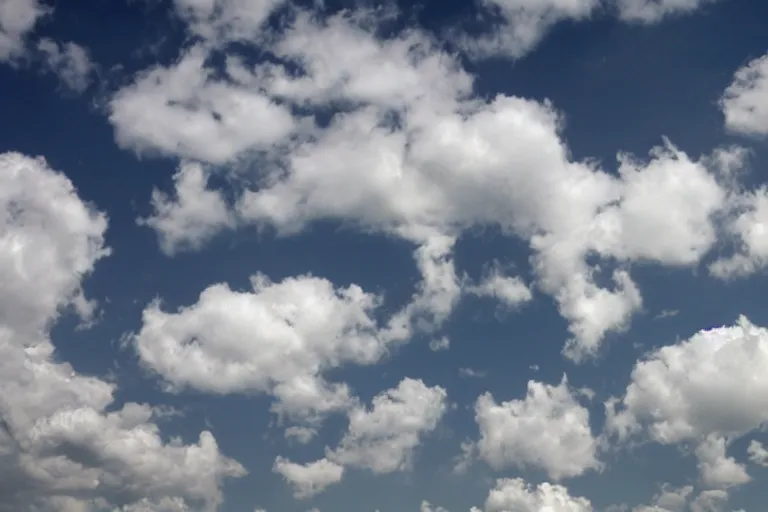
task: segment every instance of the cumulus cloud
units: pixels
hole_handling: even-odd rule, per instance
[[[347,385],[327,382],[322,377],[323,372],[347,364],[368,365],[377,362],[385,353],[387,342],[378,336],[378,326],[372,314],[380,299],[355,285],[337,289],[328,280],[310,276],[291,277],[275,283],[259,273],[251,278],[252,291],[234,291],[224,284],[212,285],[202,292],[196,304],[171,312],[163,311],[160,303],[154,302],[144,310],[142,329],[135,335],[134,343],[142,364],[158,373],[170,384],[177,388],[189,387],[218,394],[255,391],[271,394],[276,397],[275,410],[284,416],[311,423],[330,411],[345,410],[353,403]]]
[[[91,82],[91,74],[94,70],[95,66],[91,60],[87,49],[73,42],[58,43],[48,38],[43,38],[38,43],[37,47],[42,56],[44,65],[47,70],[57,75],[64,86],[73,91],[83,93]]]
[[[174,13],[187,23],[188,29],[191,33],[202,38],[208,45],[219,46],[230,42],[250,40],[258,36],[264,23],[277,7],[282,4],[284,0],[173,0]]]
[[[481,5],[485,6],[490,12],[501,18],[502,22],[491,32],[474,39],[465,39],[465,44],[471,53],[483,56],[497,54],[504,54],[514,58],[519,58],[529,53],[556,23],[566,20],[582,20],[590,17],[593,12],[600,4],[600,0],[482,0]]]
[[[722,490],[706,490],[701,492],[691,504],[691,512],[725,512],[726,510],[728,499],[728,494]]]
[[[676,488],[664,483],[661,487],[660,492],[655,495],[650,506],[642,506],[633,508],[633,512],[684,512],[686,505],[692,496],[693,490],[693,486],[685,486]]]
[[[235,461],[222,456],[211,433],[202,432],[197,443],[185,444],[176,439],[166,443],[153,419],[155,411],[146,405],[129,403],[113,408],[115,385],[103,380],[78,374],[69,364],[55,360],[49,330],[63,309],[82,296],[81,279],[92,271],[95,263],[110,252],[103,246],[107,217],[82,202],[68,178],[49,168],[45,160],[29,158],[16,153],[0,154],[0,277],[5,292],[0,302],[0,460],[5,475],[0,485],[0,510],[89,510],[93,507],[121,510],[184,510],[189,505],[201,510],[214,510],[221,501],[220,482],[226,476],[242,476],[246,471]]]
[[[109,119],[115,129],[116,140],[120,146],[140,152],[148,152],[194,159],[215,164],[221,164],[232,160],[246,150],[255,151],[264,149],[278,142],[292,130],[294,122],[289,112],[256,89],[247,87],[226,79],[214,79],[213,70],[204,65],[210,50],[202,46],[194,46],[184,51],[177,62],[169,67],[156,66],[139,74],[132,83],[116,93],[109,103]]]
[[[170,256],[183,249],[198,249],[213,236],[224,229],[233,227],[235,221],[221,192],[207,188],[208,173],[200,164],[192,162],[184,162],[174,176],[175,194],[173,198],[155,188],[152,194],[152,207],[154,211],[150,217],[140,219],[139,223],[149,226],[157,232],[163,252]]]
[[[627,329],[633,314],[642,307],[642,295],[625,266],[637,260],[677,266],[694,266],[716,241],[713,217],[725,207],[726,191],[712,158],[693,159],[667,141],[644,161],[621,154],[619,176],[604,171],[591,161],[573,161],[561,136],[562,116],[550,103],[500,95],[487,101],[473,97],[473,78],[464,71],[457,56],[447,53],[423,30],[409,29],[381,39],[371,34],[382,16],[367,10],[328,16],[296,10],[285,30],[259,41],[276,59],[252,64],[231,53],[218,74],[205,63],[211,46],[202,43],[184,50],[175,65],[147,70],[112,98],[110,118],[121,146],[221,164],[265,154],[234,207],[239,222],[271,227],[284,235],[295,234],[321,220],[339,221],[368,233],[382,233],[417,243],[416,259],[425,280],[412,305],[390,323],[390,331],[402,339],[414,328],[439,326],[451,312],[462,290],[451,258],[454,240],[474,226],[499,226],[506,235],[519,237],[533,249],[534,284],[555,299],[572,332],[564,354],[577,361],[596,355],[608,333]],[[520,303],[526,296],[521,283],[497,278],[474,289]],[[551,2],[543,7],[527,2],[508,2],[512,8],[581,12],[589,2]],[[210,12],[210,3],[182,3],[190,13]],[[655,207],[662,199],[675,213],[671,216]],[[322,122],[314,117],[315,108],[332,115]],[[180,209],[173,225],[189,226]]]
[[[564,378],[558,386],[552,386],[534,381],[528,382],[528,392],[524,399],[498,403],[487,393],[479,397],[475,405],[476,419],[480,432],[480,438],[477,443],[478,455],[495,469],[500,470],[511,467],[520,469],[535,468],[544,470],[553,480],[577,476],[590,469],[600,469],[603,465],[596,459],[597,442],[591,432],[588,409],[578,403]]]
[[[733,81],[725,91],[720,101],[720,106],[725,117],[726,128],[733,132],[753,136],[763,136],[768,135],[768,54],[751,61],[736,71]]]
[[[317,461],[305,464],[295,464],[282,457],[277,457],[272,470],[282,475],[284,479],[294,487],[294,496],[299,499],[309,498],[321,492],[331,485],[341,481],[344,469],[341,465],[331,462],[324,458]]]
[[[281,457],[276,460],[275,467],[293,486],[297,498],[309,497],[321,491],[329,485],[340,481],[345,467],[367,469],[377,474],[408,470],[412,467],[413,455],[423,436],[436,428],[446,409],[446,391],[439,386],[429,387],[420,380],[405,378],[395,388],[384,391],[373,398],[371,409],[359,405],[349,411],[349,428],[335,449],[326,448],[325,458],[304,465],[292,463]]]
[[[336,449],[328,453],[328,457],[346,466],[368,469],[375,473],[386,473],[411,469],[414,450],[418,445],[422,436],[432,431],[436,428],[446,409],[446,390],[438,386],[429,387],[420,380],[404,378],[397,387],[383,392],[372,399],[372,409],[357,407],[349,412],[349,428]]]
[[[768,467],[768,451],[763,444],[755,440],[754,440],[749,443],[747,454],[748,453],[749,458],[750,462],[761,466]]]
[[[500,479],[496,481],[496,485],[490,492],[485,503],[485,512],[540,512],[544,510],[554,512],[593,512],[593,507],[588,499],[581,497],[572,497],[564,486],[542,483],[535,487],[521,479]],[[474,507],[473,511],[481,512]]]
[[[422,501],[420,508],[420,512],[450,512],[443,507],[439,506],[434,506],[427,501]]]
[[[742,316],[735,325],[699,331],[689,339],[656,350],[636,364],[624,397],[607,403],[608,414],[607,431],[614,433],[622,440],[645,432],[652,440],[663,444],[694,443],[703,478],[709,485],[720,486],[735,485],[747,481],[748,477],[742,466],[724,455],[729,442],[759,428],[767,421],[768,404],[764,403],[768,393],[768,330],[754,325]]]
[[[479,283],[467,287],[465,292],[478,296],[495,298],[507,307],[513,308],[532,300],[533,296],[531,291],[522,279],[518,276],[513,277],[505,275],[500,268],[493,268]]]
[[[731,255],[717,259],[709,265],[710,272],[715,276],[722,279],[734,279],[748,276],[765,268],[768,264],[768,190],[764,185],[753,191],[746,191],[734,197],[732,202],[733,212],[726,221],[724,231],[736,242],[736,251]]]
[[[699,462],[699,469],[703,484],[710,488],[725,488],[745,484],[751,480],[744,466],[731,457],[726,457],[726,439],[710,436],[699,444],[695,452]]]
[[[40,19],[51,10],[38,0],[4,0],[0,7],[0,62],[14,61],[26,52],[26,38]]]

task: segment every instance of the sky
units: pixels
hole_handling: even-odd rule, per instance
[[[765,273],[768,266],[768,4],[759,0],[116,0],[0,0],[0,512],[763,512],[768,499],[768,320]]]

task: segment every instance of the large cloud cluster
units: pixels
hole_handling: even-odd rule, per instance
[[[198,443],[164,442],[154,419],[156,411],[148,405],[128,403],[114,409],[114,383],[76,373],[68,363],[57,362],[49,335],[50,327],[64,308],[72,308],[85,318],[93,314],[95,305],[83,297],[81,279],[92,271],[96,262],[110,252],[104,245],[107,217],[82,202],[67,177],[49,168],[45,160],[31,158],[15,153],[0,154],[0,280],[3,284],[0,308],[0,465],[4,474],[0,487],[0,510],[112,510],[115,506],[138,511],[143,504],[165,511],[164,502],[214,511],[221,501],[220,482],[224,477],[245,475],[244,469],[237,462],[221,455],[211,433],[201,432]]]

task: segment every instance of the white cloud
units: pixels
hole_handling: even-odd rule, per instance
[[[588,410],[577,402],[564,379],[558,386],[552,386],[529,380],[526,399],[498,403],[487,393],[479,397],[475,405],[476,418],[480,431],[480,438],[477,444],[479,456],[497,470],[513,467],[520,469],[535,468],[546,471],[550,478],[559,479],[577,476],[590,469],[599,469],[603,466],[596,458],[597,442],[590,429]]]
[[[420,512],[450,512],[443,507],[439,506],[434,506],[427,501],[422,501],[420,508]]]
[[[177,15],[188,23],[188,28],[190,32],[205,39],[207,44],[220,45],[234,41],[250,40],[258,36],[264,23],[273,12],[282,4],[284,0],[173,0],[174,8]]]
[[[581,497],[572,497],[564,486],[543,483],[535,487],[521,479],[498,479],[495,487],[491,490],[485,503],[485,512],[593,512],[593,507],[588,499]]]
[[[699,331],[689,339],[656,350],[635,365],[627,392],[619,402],[608,403],[609,419],[608,428],[624,438],[645,429],[653,440],[667,445],[689,440],[702,440],[711,434],[728,439],[739,437],[757,428],[768,419],[768,386],[768,330],[753,325],[742,315],[736,325]]]
[[[718,0],[617,0],[617,4],[620,18],[629,22],[652,23],[658,22],[668,16],[686,14],[690,13],[704,6],[709,3],[713,3]]]
[[[654,497],[650,506],[642,506],[633,508],[633,512],[684,512],[686,505],[691,497],[693,492],[693,486],[685,486],[678,488],[674,488],[668,484],[663,484],[659,493]]]
[[[736,325],[700,331],[689,339],[656,350],[635,365],[629,385],[621,401],[608,401],[607,431],[616,433],[621,440],[646,431],[651,440],[664,444],[690,442],[700,446],[697,452],[703,479],[714,485],[733,485],[749,479],[741,466],[725,456],[725,447],[732,441],[758,428],[768,420],[768,330],[753,325],[745,317],[741,317]]]
[[[734,212],[728,219],[725,225],[725,231],[736,241],[737,249],[733,255],[718,259],[709,265],[709,270],[715,276],[722,279],[730,279],[748,276],[765,268],[768,264],[768,190],[764,185],[756,190],[744,192],[733,199]]]
[[[747,454],[748,453],[749,458],[750,462],[764,467],[768,467],[768,452],[762,443],[754,440],[749,443]]]
[[[0,510],[60,510],[87,511],[92,508],[145,511],[151,502],[156,510],[184,510],[164,505],[174,503],[207,511],[214,510],[221,500],[220,484],[223,477],[244,475],[245,471],[238,463],[221,455],[211,433],[202,432],[197,443],[183,444],[179,439],[164,443],[149,406],[130,403],[113,409],[115,385],[99,379],[78,374],[69,364],[56,361],[48,331],[64,308],[82,298],[81,279],[92,271],[95,263],[110,252],[103,246],[107,218],[81,201],[68,178],[50,169],[42,158],[34,159],[15,153],[0,154],[0,279],[6,292],[0,300],[0,464],[5,475],[0,485]]]
[[[397,387],[383,392],[373,398],[371,410],[358,406],[349,412],[349,428],[336,449],[328,452],[326,456],[335,462],[348,466],[369,469],[375,473],[387,473],[411,469],[413,453],[423,436],[436,428],[446,409],[446,391],[439,386],[429,387],[420,380],[406,378],[401,381]]]
[[[699,444],[695,452],[699,461],[698,465],[703,484],[709,488],[726,488],[745,484],[751,480],[744,466],[738,463],[731,457],[726,457],[726,439],[710,436]]]
[[[199,164],[185,161],[174,175],[175,195],[174,199],[156,189],[152,193],[153,214],[147,218],[140,219],[139,223],[149,226],[157,232],[163,252],[170,256],[183,249],[198,249],[213,236],[224,229],[234,227],[235,221],[221,192],[207,188],[208,172]]]
[[[274,463],[273,470],[282,475],[284,479],[294,487],[294,496],[298,499],[304,499],[309,498],[323,491],[329,486],[341,481],[344,470],[343,466],[330,461],[325,458],[308,464],[299,464],[293,463],[279,456]]]
[[[519,58],[529,53],[556,23],[566,20],[582,20],[588,18],[600,4],[600,0],[482,0],[480,3],[492,12],[501,16],[503,22],[490,33],[485,34],[474,40],[465,40],[465,44],[471,53],[482,55],[504,54],[514,58]]]
[[[109,119],[115,129],[115,137],[120,146],[142,152],[152,152],[220,164],[231,161],[246,151],[255,151],[267,149],[289,134],[294,127],[294,121],[289,112],[256,89],[240,85],[228,79],[216,79],[211,69],[205,65],[210,49],[198,45],[186,50],[175,64],[169,67],[156,66],[139,74],[132,83],[116,93],[109,103]]]
[[[707,4],[718,0],[521,0],[482,0],[478,2],[493,16],[501,19],[490,30],[476,37],[458,36],[462,45],[472,56],[479,57],[502,55],[517,59],[526,56],[539,44],[556,24],[566,21],[577,22],[590,19],[593,15],[607,9],[621,20],[630,23],[657,23],[670,16],[692,13]]]
[[[373,398],[371,410],[358,405],[348,412],[349,428],[335,449],[326,448],[326,458],[306,464],[295,464],[282,457],[278,457],[275,463],[275,471],[279,472],[294,486],[296,498],[308,498],[322,491],[328,486],[341,480],[345,467],[368,469],[377,474],[408,470],[412,467],[414,451],[424,435],[434,430],[445,412],[446,391],[439,386],[429,387],[420,380],[404,378],[396,388],[384,391]]]
[[[452,260],[452,244],[461,233],[475,226],[495,225],[527,242],[532,247],[536,286],[555,298],[573,333],[564,354],[577,361],[597,354],[607,333],[625,329],[642,305],[642,295],[623,265],[640,259],[665,265],[695,265],[716,241],[712,217],[724,207],[726,189],[717,182],[712,158],[695,161],[667,142],[642,163],[622,154],[619,177],[603,171],[594,162],[573,162],[559,134],[563,119],[550,103],[502,96],[486,101],[471,98],[472,80],[453,55],[447,54],[423,31],[413,29],[379,40],[370,31],[380,20],[370,11],[325,17],[298,11],[293,23],[281,34],[273,34],[265,48],[290,64],[287,69],[279,62],[248,65],[234,55],[226,56],[225,78],[214,78],[204,63],[209,50],[202,44],[186,50],[176,65],[148,70],[113,98],[111,119],[120,145],[216,163],[245,159],[255,151],[267,151],[270,164],[259,163],[258,187],[243,193],[235,208],[241,222],[274,227],[283,235],[295,234],[318,220],[335,220],[369,232],[386,233],[420,245],[415,256],[425,281],[411,304],[390,322],[388,336],[406,340],[414,328],[432,330],[449,316],[462,290]],[[294,120],[289,111],[294,107],[331,109],[330,124],[321,128],[309,120]],[[481,288],[516,302],[526,297],[519,283],[495,280]],[[580,3],[557,1],[547,8],[574,14],[587,8]],[[186,6],[203,17],[213,5],[200,0]],[[660,198],[674,210],[671,218],[656,207]],[[509,2],[510,8],[541,9],[528,2]],[[597,285],[603,273],[612,276],[612,284]],[[180,210],[175,224],[187,225]]]
[[[513,308],[532,300],[532,292],[520,277],[511,277],[506,275],[498,268],[493,268],[478,284],[467,287],[465,292],[479,296],[493,297],[509,308]]]
[[[49,12],[49,8],[45,7],[39,0],[4,0],[0,5],[0,62],[13,60],[23,55],[25,51],[26,37],[33,29],[39,19]]]
[[[431,340],[429,343],[429,349],[435,352],[446,350],[450,349],[450,340],[447,336],[443,336],[443,337],[436,339]]]
[[[461,377],[472,378],[483,378],[487,376],[487,372],[483,371],[476,370],[471,368],[467,368],[461,367],[463,368],[459,368],[459,374]]]
[[[726,128],[736,133],[753,136],[763,136],[768,135],[768,54],[749,62],[735,73],[733,81],[725,91],[720,101],[720,105],[724,115]]]
[[[725,512],[727,507],[728,495],[724,490],[706,490],[701,492],[691,504],[691,512]]]
[[[5,300],[0,300],[0,323],[11,326],[23,339],[36,339],[44,332],[48,322],[56,317],[59,310],[81,294],[80,276],[90,273],[96,261],[109,254],[109,249],[103,247],[103,235],[107,225],[106,216],[90,208],[79,199],[71,182],[63,175],[49,169],[43,158],[33,159],[17,153],[5,153],[0,155],[0,272]]]
[[[37,48],[42,55],[45,68],[58,76],[62,84],[73,91],[83,93],[91,82],[91,75],[95,67],[89,56],[88,50],[73,42],[58,43],[48,38],[43,38],[38,43]]]
[[[142,327],[134,342],[142,363],[158,373],[169,383],[178,388],[188,387],[219,394],[254,391],[274,394],[278,401],[273,408],[282,416],[312,423],[328,412],[347,409],[353,403],[347,385],[325,382],[322,372],[348,364],[368,365],[377,362],[385,353],[387,343],[379,337],[378,327],[372,315],[379,299],[354,285],[346,288],[336,288],[327,280],[310,276],[291,277],[275,284],[259,273],[251,278],[252,291],[234,291],[224,284],[211,285],[201,293],[197,303],[174,312],[164,312],[157,301],[145,308]]]

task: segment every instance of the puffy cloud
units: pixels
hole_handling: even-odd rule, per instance
[[[90,76],[95,67],[89,56],[88,50],[73,42],[58,43],[48,38],[43,38],[38,42],[37,49],[42,54],[44,64],[47,69],[57,75],[64,86],[76,92],[82,92],[86,90],[91,80]]]
[[[294,487],[294,496],[299,499],[304,499],[309,498],[321,492],[330,485],[335,484],[341,481],[343,474],[344,468],[340,465],[330,461],[324,458],[304,465],[293,463],[279,456],[274,463],[273,470],[282,475],[284,479]]]
[[[436,428],[446,409],[446,391],[439,386],[429,387],[420,380],[404,378],[396,388],[387,390],[374,397],[370,409],[358,405],[349,411],[349,426],[338,446],[333,450],[326,448],[326,458],[307,464],[295,464],[279,456],[275,463],[275,470],[281,473],[294,487],[296,498],[307,498],[321,491],[329,485],[340,481],[345,467],[368,469],[378,474],[411,469],[413,453],[423,436]]]
[[[727,506],[728,494],[722,490],[707,490],[701,492],[691,504],[691,512],[725,512]]]
[[[153,214],[147,218],[140,219],[139,222],[152,228],[157,232],[163,252],[170,256],[182,249],[198,249],[213,236],[223,229],[233,227],[235,222],[222,193],[207,188],[208,175],[205,169],[198,163],[184,162],[174,176],[175,192],[174,199],[156,189],[152,193]]]
[[[169,67],[156,66],[139,74],[132,83],[116,93],[109,103],[109,119],[115,129],[115,137],[120,146],[142,152],[152,152],[220,164],[231,161],[245,151],[256,151],[268,148],[290,133],[295,125],[291,114],[257,89],[242,86],[226,78],[215,78],[213,70],[205,65],[209,52],[209,48],[199,45],[186,50],[175,64]]]
[[[768,54],[751,61],[743,67],[736,71],[733,81],[725,91],[720,101],[720,105],[725,117],[725,124],[728,129],[737,133],[754,136],[761,136],[768,135]]]
[[[564,486],[543,483],[535,487],[521,479],[498,479],[495,487],[491,490],[485,503],[485,512],[540,512],[544,511],[553,512],[593,512],[593,507],[588,499],[581,497],[572,497]]]
[[[431,340],[429,343],[429,349],[435,352],[446,350],[450,349],[450,340],[447,336],[443,336],[443,337]]]
[[[544,37],[554,24],[564,20],[582,20],[588,18],[600,4],[600,0],[484,0],[480,3],[504,21],[490,33],[485,34],[474,40],[464,40],[471,52],[481,55],[504,54],[514,58],[519,58],[529,53]]]
[[[600,469],[602,465],[596,458],[597,442],[590,429],[588,410],[576,401],[564,378],[558,386],[552,386],[533,381],[529,381],[527,394],[524,400],[515,400],[498,404],[490,394],[481,395],[475,404],[476,418],[480,431],[480,438],[477,444],[479,456],[497,470],[512,467],[523,469],[530,467],[545,470],[552,479],[560,479],[579,475],[590,469]]]
[[[174,11],[178,16],[187,22],[189,31],[205,40],[208,45],[221,45],[229,42],[253,39],[258,36],[264,23],[273,12],[282,4],[284,0],[173,0]]]
[[[749,443],[747,454],[748,453],[750,462],[761,466],[768,467],[768,452],[762,443],[754,440]]]
[[[371,410],[358,406],[349,412],[349,428],[336,449],[327,453],[327,457],[346,466],[369,469],[375,473],[387,473],[409,469],[412,464],[413,451],[418,445],[422,436],[436,428],[446,409],[446,391],[438,386],[428,387],[420,380],[404,378],[396,388],[385,391],[373,398]]]
[[[420,512],[450,512],[443,507],[439,506],[434,506],[427,501],[422,501],[420,508]]]
[[[0,7],[0,62],[13,60],[21,56],[25,51],[26,37],[33,29],[39,19],[49,12],[49,8],[45,7],[43,3],[38,0],[4,0]]]
[[[267,151],[267,162],[259,161],[255,188],[251,175],[234,208],[239,221],[275,228],[282,235],[296,234],[318,220],[330,220],[417,243],[416,259],[425,280],[412,304],[389,322],[389,336],[406,339],[414,328],[434,329],[450,314],[462,290],[451,257],[454,242],[463,232],[476,226],[499,226],[506,235],[519,237],[531,246],[536,287],[554,297],[572,332],[564,354],[578,361],[597,354],[607,333],[624,330],[642,304],[642,295],[624,266],[638,259],[665,265],[692,266],[716,243],[713,217],[725,207],[727,187],[718,178],[717,162],[710,157],[694,160],[667,141],[644,162],[621,154],[619,176],[604,171],[591,161],[573,161],[561,136],[562,117],[551,104],[502,95],[487,101],[472,97],[473,79],[463,70],[456,56],[446,53],[426,32],[412,28],[380,40],[370,30],[381,22],[380,15],[367,11],[326,16],[297,11],[289,27],[261,42],[277,59],[252,65],[228,54],[219,79],[205,64],[209,49],[202,44],[188,49],[173,66],[148,70],[113,98],[111,119],[121,145],[220,164]],[[581,12],[589,2],[523,2],[507,1],[511,9]],[[516,282],[495,280],[480,288],[518,302],[526,295]],[[208,13],[213,3],[188,0],[185,9]],[[185,211],[175,209],[174,226],[197,225],[183,220]],[[675,212],[670,216],[655,207],[661,199]],[[209,226],[227,227],[220,211]],[[313,119],[315,109],[330,113],[330,119]],[[293,119],[291,112],[304,112],[307,119]]]
[[[768,190],[763,186],[754,191],[744,192],[733,199],[734,212],[728,219],[725,226],[725,231],[736,240],[737,248],[736,252],[731,256],[720,258],[710,264],[709,269],[714,276],[724,279],[729,279],[747,276],[765,268],[768,263]]]
[[[654,497],[650,506],[642,506],[633,508],[633,512],[684,512],[686,505],[693,493],[693,486],[686,486],[678,488],[674,488],[668,484],[663,484],[659,493]]]
[[[378,335],[377,324],[372,315],[379,299],[354,285],[346,288],[336,288],[327,280],[310,276],[297,276],[274,283],[260,273],[251,278],[252,291],[234,291],[224,284],[211,285],[201,293],[197,303],[174,312],[164,312],[156,301],[144,310],[142,328],[135,336],[134,342],[142,363],[158,373],[170,384],[178,388],[187,386],[212,393],[228,393],[253,391],[270,393],[277,397],[276,411],[284,415],[310,422],[328,412],[349,407],[352,402],[346,385],[325,382],[321,376],[324,371],[347,364],[365,365],[375,363],[384,355],[387,345]]]
[[[736,325],[700,331],[689,339],[656,350],[635,365],[629,385],[623,398],[608,402],[607,431],[615,433],[622,439],[645,431],[653,441],[665,444],[692,442],[699,446],[697,451],[703,478],[708,485],[725,486],[746,482],[749,478],[743,468],[733,460],[724,456],[727,443],[758,428],[767,421],[768,402],[768,330],[751,324],[745,317],[741,317]]]
[[[494,297],[507,307],[514,308],[533,299],[532,292],[520,277],[511,277],[506,275],[498,268],[493,268],[478,284],[466,287],[466,292],[477,296]]]
[[[711,488],[725,488],[745,484],[751,480],[744,466],[738,463],[731,457],[726,457],[726,439],[709,436],[696,448],[696,455],[699,460],[699,469],[704,485]]]
[[[21,339],[37,340],[60,309],[81,294],[80,276],[90,273],[96,261],[110,253],[103,245],[107,221],[105,216],[89,207],[79,199],[71,182],[62,174],[50,170],[43,158],[34,159],[15,153],[0,154],[0,263],[0,280],[3,284],[4,300],[0,300],[0,325],[11,326]]]
[[[152,504],[155,510],[183,510],[188,504],[200,510],[214,510],[221,501],[220,482],[223,477],[244,475],[244,469],[236,462],[221,455],[212,434],[203,431],[198,443],[184,444],[177,439],[165,443],[153,418],[156,412],[147,406],[129,403],[116,410],[112,407],[115,385],[96,378],[77,374],[68,363],[56,362],[48,331],[62,309],[84,299],[79,282],[108,251],[103,245],[107,218],[81,201],[68,178],[50,169],[42,158],[34,159],[15,153],[0,154],[0,279],[6,292],[0,300],[0,462],[5,476],[0,484],[0,510],[57,510],[88,511],[92,509],[145,510]]]
[[[619,402],[608,402],[609,429],[619,434],[622,438],[645,429],[653,440],[667,445],[688,440],[702,440],[711,434],[728,439],[739,437],[757,428],[768,419],[768,403],[762,403],[768,398],[768,330],[754,325],[742,316],[735,325],[700,331],[687,340],[657,349],[636,364],[624,397]]]
[[[639,292],[626,271],[616,271],[614,288],[601,288],[595,282],[596,268],[586,263],[589,254],[624,261],[641,259],[676,265],[692,265],[711,247],[715,240],[711,216],[722,207],[726,196],[704,159],[696,162],[668,143],[645,164],[622,156],[620,179],[582,162],[569,162],[565,145],[559,137],[560,117],[550,104],[501,96],[487,103],[462,99],[462,88],[454,87],[400,112],[394,129],[381,110],[384,93],[352,96],[359,102],[367,99],[368,106],[337,116],[317,137],[299,144],[287,157],[287,167],[268,186],[243,194],[237,209],[245,220],[274,226],[286,233],[293,233],[317,219],[334,219],[359,225],[362,229],[388,232],[414,240],[413,232],[428,230],[450,236],[476,225],[500,225],[504,231],[530,241],[540,288],[557,298],[562,313],[571,323],[574,340],[567,353],[576,360],[595,353],[607,331],[623,329],[642,303]],[[659,194],[676,207],[678,222],[671,223],[654,206]],[[442,66],[448,83],[462,83],[454,66]],[[321,38],[333,39],[338,33],[319,32]],[[399,104],[390,100],[384,104],[394,109]]]

